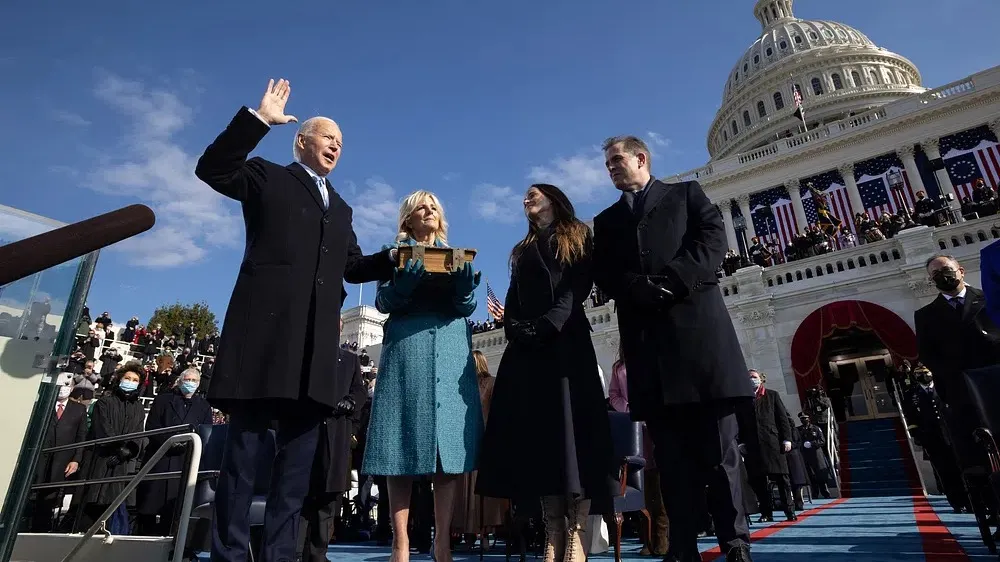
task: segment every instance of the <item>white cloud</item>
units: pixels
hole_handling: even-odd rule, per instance
[[[242,222],[233,205],[194,176],[194,170],[198,155],[190,153],[175,140],[175,135],[191,122],[193,111],[174,93],[152,88],[111,74],[104,74],[94,89],[94,95],[120,113],[127,121],[126,132],[121,143],[103,163],[89,174],[86,185],[99,193],[114,196],[134,198],[148,204],[157,215],[157,225],[153,231],[121,243],[115,247],[126,253],[133,264],[156,268],[174,267],[202,260],[214,246],[237,247],[242,245]]]
[[[671,141],[660,134],[652,131],[647,131],[647,137],[654,145],[666,148],[670,146]]]
[[[554,159],[546,166],[533,166],[527,176],[530,181],[537,183],[547,183],[555,185],[564,191],[574,202],[588,202],[592,200],[593,196],[599,189],[612,188],[604,162],[604,156],[599,147],[594,147],[587,151],[582,151],[571,157],[562,157]]]
[[[60,110],[55,110],[51,112],[51,118],[60,123],[72,126],[81,127],[89,126],[91,122],[80,115],[72,112]]]
[[[353,227],[361,245],[370,251],[393,241],[396,235],[400,201],[394,188],[380,177],[370,177],[365,182],[365,186],[360,188],[351,182],[345,182],[344,196],[348,199],[353,209]]]
[[[522,208],[522,195],[508,186],[501,186],[485,183],[478,186],[474,189],[470,205],[473,212],[478,217],[488,221],[504,223],[515,223],[523,217]]]
[[[441,177],[445,181],[452,181],[457,180],[460,176],[460,174],[456,172],[448,172]]]

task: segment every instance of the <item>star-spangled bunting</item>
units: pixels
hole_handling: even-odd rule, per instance
[[[956,194],[959,198],[972,197],[972,190],[977,179],[982,178],[987,186],[997,189],[1000,185],[1000,147],[993,139],[993,134],[986,125],[941,138],[940,146],[945,168],[955,188]]]
[[[760,239],[768,245],[773,244],[778,247],[778,251],[783,255],[786,246],[800,229],[794,214],[790,198],[784,186],[779,186],[750,195],[750,206],[754,231]]]
[[[897,154],[892,152],[854,164],[854,172],[864,209],[874,220],[884,213],[895,214],[905,207],[912,209],[916,200],[915,193],[910,183],[908,175],[903,169],[903,165]],[[889,180],[889,175],[892,171],[901,173],[903,181],[903,187],[900,193],[893,192]]]

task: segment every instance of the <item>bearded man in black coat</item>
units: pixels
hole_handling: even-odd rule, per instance
[[[298,121],[284,112],[291,88],[287,80],[270,81],[257,111],[243,107],[200,158],[194,173],[214,190],[241,203],[246,230],[246,249],[226,315],[208,400],[231,417],[216,497],[212,553],[213,562],[246,561],[249,541],[248,514],[254,490],[256,460],[270,429],[276,430],[277,450],[274,485],[269,491],[264,518],[263,560],[292,560],[295,556],[300,511],[306,494],[321,423],[343,397],[336,392],[335,375],[338,361],[339,321],[343,282],[359,283],[391,279],[395,254],[390,250],[363,257],[352,227],[352,210],[326,178],[339,161],[344,137],[336,122],[321,116],[304,121],[294,139],[293,152],[296,161],[284,167],[258,157],[246,159],[272,126]]]
[[[747,408],[753,395],[739,343],[715,276],[728,248],[722,217],[697,182],[663,183],[650,174],[650,151],[642,140],[631,135],[607,139],[603,148],[612,182],[622,193],[620,200],[595,217],[594,279],[599,289],[615,300],[628,381],[628,398],[633,419],[647,421],[661,475],[661,487],[671,523],[670,552],[665,560],[699,561],[695,520],[701,491],[708,487],[708,508],[713,517],[720,546],[729,561],[749,561],[749,534],[742,500],[737,413]]]

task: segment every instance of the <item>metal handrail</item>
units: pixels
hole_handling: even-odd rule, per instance
[[[34,490],[79,487],[85,485],[100,485],[127,482],[131,481],[134,475],[119,476],[75,481],[50,482],[32,485],[30,489]],[[144,481],[153,481],[168,480],[183,477],[185,471],[170,471],[168,472],[159,472],[147,475]],[[216,477],[220,474],[220,470],[212,470],[208,471],[199,471],[197,474],[199,478],[208,477]]]
[[[121,441],[125,441],[139,438],[184,432],[193,432],[196,428],[190,424],[179,425],[151,430],[120,435],[79,442],[66,445],[50,447],[42,450],[41,453],[49,453],[67,450],[72,450]]]
[[[124,488],[83,535],[75,547],[61,561],[69,562],[86,546],[88,541],[99,529],[103,529],[108,538],[112,535],[106,530],[106,521],[128,497],[131,493],[148,474],[159,460],[176,444],[186,441],[191,441],[191,453],[187,460],[187,476],[173,552],[171,562],[183,562],[184,552],[197,481],[202,449],[201,439],[195,432],[171,435],[146,462],[142,469],[128,482]]]
[[[927,494],[927,489],[922,472],[916,464],[918,458],[916,449],[914,445],[912,437],[909,430],[909,425],[903,407],[903,395],[896,380],[890,378],[889,380],[892,390],[891,390],[896,406],[897,412],[900,418],[907,440],[907,444],[913,459],[919,481],[925,497]]]
[[[828,411],[825,436],[827,436],[826,443],[826,453],[830,463],[831,473],[833,477],[835,486],[839,489],[840,484],[839,469],[840,462],[839,455],[839,451],[835,444],[839,442],[839,436],[834,436],[835,426],[835,418],[832,411]]]

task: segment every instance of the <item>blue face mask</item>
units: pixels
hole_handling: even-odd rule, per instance
[[[182,393],[187,395],[192,394],[198,389],[199,383],[192,381],[183,381],[179,386]]]
[[[138,382],[122,379],[119,384],[119,388],[126,393],[135,391],[138,387]]]

